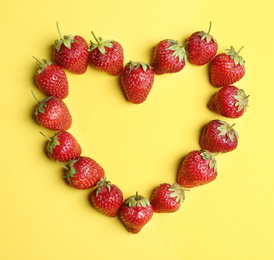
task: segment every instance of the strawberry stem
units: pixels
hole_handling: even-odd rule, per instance
[[[210,22],[209,29],[207,34],[209,34],[211,29],[211,24],[212,26],[211,20]]]
[[[35,57],[33,55],[33,57],[36,61],[36,63],[39,69],[42,69],[43,68],[43,64]]]
[[[243,48],[245,46],[242,46],[236,54],[237,56]]]
[[[214,154],[214,158],[215,157],[219,155],[223,153],[221,152],[217,152],[219,153]]]
[[[136,191],[136,196],[135,197],[136,201],[142,200],[141,199],[141,198],[138,193],[138,191]]]
[[[62,40],[64,40],[63,35],[61,33],[59,28],[58,21],[56,22],[58,33],[60,36]]]
[[[45,134],[40,131],[39,130],[40,134],[41,134],[49,141],[51,142],[53,140],[51,139],[45,135]]]
[[[98,39],[95,35],[93,31],[91,31],[92,34],[98,45],[100,44],[100,41]]]
[[[68,171],[70,169],[68,167],[62,164],[57,160],[55,161],[65,169]]]
[[[186,43],[182,44],[181,49],[183,49],[188,43],[189,42],[184,42]]]
[[[41,103],[37,98],[34,93],[32,89],[31,91],[33,96],[38,103],[39,105]]]

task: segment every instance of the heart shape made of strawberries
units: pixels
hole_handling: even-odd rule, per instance
[[[69,89],[66,71],[80,75],[85,74],[89,66],[115,77],[120,76],[122,89],[127,100],[137,106],[146,101],[153,87],[155,78],[163,74],[169,74],[181,72],[188,62],[198,66],[209,64],[211,73],[210,81],[213,86],[221,89],[215,93],[208,106],[210,110],[226,118],[238,118],[242,116],[248,106],[248,97],[243,90],[231,85],[240,80],[245,74],[245,61],[233,47],[226,52],[217,55],[218,45],[216,39],[210,35],[211,24],[208,32],[201,31],[193,33],[185,43],[170,39],[161,40],[155,47],[154,53],[150,63],[129,61],[124,66],[124,49],[119,42],[112,40],[104,41],[101,37],[97,38],[92,31],[95,40],[88,44],[84,38],[78,35],[61,35],[57,22],[57,27],[60,37],[55,43],[53,54],[53,62],[43,60],[44,64],[36,59],[38,70],[36,76],[36,85],[48,96],[40,102],[35,96],[38,103],[34,113],[37,122],[45,128],[54,130],[55,134],[51,137],[47,137],[48,143],[46,150],[49,158],[58,162],[65,170],[64,178],[68,185],[76,189],[92,189],[90,200],[95,209],[107,216],[112,217],[119,216],[129,232],[136,234],[150,221],[154,213],[170,213],[178,211],[185,198],[185,191],[191,188],[207,184],[215,180],[217,176],[216,154],[230,152],[236,149],[238,144],[238,133],[224,120],[213,120],[206,125],[202,131],[200,144],[202,149],[190,151],[183,159],[174,184],[162,183],[154,189],[150,199],[136,193],[124,200],[122,190],[107,179],[104,168],[92,158],[82,155],[82,147],[74,136],[68,131],[72,124],[72,118],[68,107],[63,100],[69,95]],[[126,152],[132,154],[131,150]]]

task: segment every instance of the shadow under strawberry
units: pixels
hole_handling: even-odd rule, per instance
[[[211,80],[211,67],[213,58],[207,65],[207,71],[208,79],[211,85],[212,85]]]
[[[126,101],[128,101],[126,95],[125,91],[122,84],[122,81],[121,72],[116,78],[117,83],[119,86],[120,91]]]

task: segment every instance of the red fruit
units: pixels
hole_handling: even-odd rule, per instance
[[[73,135],[66,131],[62,131],[55,133],[53,137],[51,139],[47,137],[42,133],[49,141],[46,148],[46,151],[49,157],[54,160],[61,162],[69,161],[77,158],[81,156],[82,150],[80,145],[76,139]]]
[[[222,88],[221,88],[212,98],[208,104],[208,108],[212,111],[225,117],[232,118],[238,118],[242,116],[246,110],[248,106],[248,97],[245,93],[243,89],[238,89],[237,87],[233,86],[226,86]]]
[[[186,48],[187,49],[188,57],[187,57],[189,62],[195,65],[203,65],[207,63],[215,56],[217,52],[218,46],[217,42],[215,38],[209,34],[211,29],[211,24],[210,22],[210,27],[208,33],[201,31],[193,33],[189,38],[188,41]]]
[[[162,183],[164,184],[161,184],[154,190],[150,199],[151,206],[153,207],[153,211],[157,213],[172,213],[178,211],[185,198],[185,189],[182,188],[179,184],[175,183],[172,185],[166,183]]]
[[[238,143],[238,139],[239,137],[237,133],[233,128],[234,125],[231,126],[226,122],[219,120],[212,120],[204,127],[200,140],[200,144],[202,148],[207,150],[211,152],[212,153],[219,153],[219,152],[223,153],[235,150],[237,147]]]
[[[84,38],[80,36],[76,36],[68,35],[62,36],[57,23],[58,32],[61,38],[60,40],[56,40],[55,43],[54,54],[53,52],[54,61],[60,66],[74,73],[79,74],[83,74],[86,72],[88,64],[88,45]]]
[[[64,177],[69,185],[74,188],[82,190],[91,188],[97,184],[100,180],[100,179],[104,178],[105,174],[104,170],[99,164],[89,157],[82,156],[78,158],[69,162],[69,166],[65,167],[67,171],[65,176]]]
[[[129,232],[135,234],[141,231],[144,226],[149,222],[153,215],[153,209],[148,199],[142,196],[138,195],[138,193],[135,195],[130,197],[126,200],[125,200],[120,209],[119,214],[119,215]]]
[[[111,217],[116,217],[123,202],[123,196],[122,192],[116,185],[112,184],[108,181],[106,181],[106,175],[104,179],[103,177],[97,184],[97,188],[92,191],[91,196],[91,201],[94,207],[99,211],[105,215]]]
[[[123,87],[128,100],[132,103],[137,104],[139,104],[145,101],[151,90],[154,80],[154,75],[149,65],[145,63],[135,62],[130,61],[129,64],[128,62],[122,72],[121,77],[122,85]]]
[[[91,42],[91,46],[89,50],[89,61],[92,66],[97,69],[108,73],[112,75],[116,75],[120,74],[123,68],[124,57],[123,50],[122,46],[116,41],[112,40],[104,41],[100,36],[98,40],[92,31],[91,32],[95,39],[97,43],[98,44]]]
[[[63,99],[67,97],[69,93],[69,89],[68,82],[64,69],[58,65],[55,64],[51,62],[44,60],[43,59],[44,64],[42,64],[38,59],[36,63],[39,69],[36,74],[36,83],[39,88],[47,95],[50,96],[54,96],[58,98]]]
[[[38,104],[34,112],[34,115],[38,123],[44,127],[48,129],[55,130],[68,130],[71,126],[72,122],[72,118],[68,109],[65,103],[60,99],[53,96],[48,97],[44,98],[41,102],[34,96]]]
[[[212,61],[210,71],[211,83],[216,87],[221,87],[229,85],[234,83],[240,80],[245,74],[245,65],[244,67],[245,62],[243,58],[239,55],[239,53],[243,47],[236,53],[235,49],[231,46],[231,50],[229,48],[227,53],[222,53],[214,57]]]
[[[154,53],[152,60],[150,64],[154,73],[157,75],[159,75],[167,73],[175,73],[181,71],[184,67],[187,59],[186,55],[187,56],[185,48],[186,44],[183,45],[177,41],[169,39],[166,39],[161,41],[157,44],[155,48]]]
[[[199,150],[194,150],[189,153],[184,159],[180,167],[177,177],[177,183],[183,187],[188,188],[196,187],[197,186],[204,185],[213,181],[217,176],[216,161],[213,155],[209,151],[205,150],[197,151]]]

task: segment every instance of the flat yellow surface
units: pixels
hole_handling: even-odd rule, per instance
[[[0,9],[1,29],[1,94],[0,111],[1,133],[0,242],[0,259],[6,260],[117,259],[121,260],[134,259],[243,260],[274,259],[273,242],[274,199],[273,194],[274,175],[273,168],[273,102],[274,98],[273,81],[273,11],[274,5],[272,0],[256,1],[179,0],[97,1],[66,1],[2,0]],[[115,39],[123,45],[126,64],[129,60],[149,62],[155,45],[161,40],[167,38],[184,41],[195,31],[206,30],[212,20],[212,33],[218,41],[220,53],[232,45],[237,49],[244,45],[241,53],[246,62],[246,76],[235,85],[250,95],[250,106],[243,118],[225,121],[236,124],[235,128],[240,136],[238,150],[218,156],[218,177],[213,183],[187,191],[185,202],[176,214],[156,214],[138,235],[130,234],[118,218],[111,219],[96,211],[89,202],[90,190],[80,191],[69,187],[62,178],[64,172],[58,164],[49,159],[45,153],[46,141],[39,131],[51,137],[54,132],[43,128],[35,122],[32,115],[36,102],[30,93],[32,89],[40,100],[45,96],[34,84],[36,65],[32,55],[40,59],[52,59],[52,48],[55,39],[59,38],[56,27],[57,20],[62,34],[82,35],[88,42],[92,39],[91,30],[104,39]],[[202,127],[212,119],[225,119],[207,110],[207,102],[217,90],[209,83],[208,66],[199,67],[189,64],[178,74],[156,76],[152,90],[146,102],[140,105],[133,105],[127,101],[121,89],[120,79],[89,67],[85,75],[77,75],[67,72],[71,93],[65,100],[74,119],[70,131],[79,141],[83,149],[83,155],[93,158],[105,169],[108,179],[121,188],[126,199],[137,191],[148,198],[156,186],[163,182],[174,183],[181,159],[191,150],[200,149],[199,138]]]

